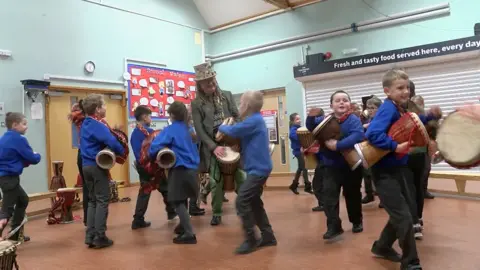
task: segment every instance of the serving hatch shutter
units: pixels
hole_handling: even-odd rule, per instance
[[[385,97],[382,86],[382,80],[383,72],[380,73],[365,74],[354,76],[346,76],[341,78],[329,79],[322,81],[318,81],[306,83],[305,88],[305,101],[307,112],[309,108],[315,107],[322,108],[327,113],[331,113],[330,104],[330,95],[336,91],[341,90],[346,92],[350,95],[352,102],[356,102],[362,105],[362,97],[366,96],[375,95],[383,100]]]
[[[439,105],[443,112],[444,116],[454,111],[456,107],[462,106],[466,103],[478,103],[480,95],[480,59],[477,58],[472,60],[451,62],[440,64],[410,68],[406,69],[411,79],[415,83],[416,89],[416,94],[422,96],[425,101],[425,108],[427,109],[434,105]],[[432,165],[432,170],[441,171],[458,171],[444,162],[438,164]],[[480,171],[480,167],[470,169],[470,171]]]

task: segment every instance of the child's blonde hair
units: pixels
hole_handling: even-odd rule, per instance
[[[394,81],[400,79],[409,80],[408,74],[403,70],[399,69],[394,69],[387,71],[384,75],[382,80],[382,84],[384,88],[387,87],[391,87]]]
[[[84,99],[82,104],[84,110],[87,115],[91,115],[95,114],[97,108],[98,108],[102,107],[105,103],[103,95],[99,94],[90,94]]]
[[[263,106],[264,101],[263,94],[262,92],[258,91],[248,91],[243,94],[244,96],[244,101],[248,104],[244,104],[247,106],[247,110],[253,112],[260,112]]]

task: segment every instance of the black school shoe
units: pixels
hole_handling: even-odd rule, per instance
[[[257,247],[264,247],[275,246],[277,245],[277,241],[274,235],[270,234],[269,235],[263,234],[262,234],[261,238],[258,242],[257,240]]]
[[[205,215],[205,209],[200,208],[197,206],[191,206],[189,209],[189,214],[192,216],[200,216]]]
[[[329,228],[325,234],[323,235],[323,239],[326,240],[331,240],[343,234],[344,232],[343,228],[341,227],[342,226],[331,229]]]
[[[254,239],[250,239],[245,241],[235,250],[236,255],[237,254],[248,254],[253,252],[256,251],[257,247],[259,247],[258,242],[260,242]]]
[[[182,234],[180,235],[179,235],[173,239],[173,243],[178,244],[197,244],[197,240],[195,235],[190,235]]]
[[[150,227],[152,223],[144,220],[133,220],[131,225],[131,229],[134,230],[144,228]]]
[[[174,232],[175,234],[179,235],[183,235],[185,232],[184,228],[182,228],[184,227],[180,225],[182,224],[179,224],[175,227]]]
[[[299,195],[299,193],[297,189],[298,189],[298,184],[292,183],[289,187],[289,188],[294,194]]]
[[[362,204],[368,204],[374,201],[375,201],[375,199],[373,195],[366,195],[362,200]]]
[[[363,224],[361,223],[357,224],[353,224],[352,231],[354,233],[359,233],[363,232]]]
[[[95,249],[99,249],[109,247],[113,245],[114,243],[113,241],[106,236],[102,236],[104,237],[99,237],[94,240],[93,243],[93,248]]]
[[[324,207],[321,205],[314,207],[312,209],[313,212],[322,212],[324,211]]]
[[[211,222],[210,221],[211,226],[216,226],[222,223],[222,217],[220,216],[213,216]]]
[[[380,248],[377,241],[375,241],[372,246],[371,251],[376,257],[380,258],[394,262],[401,262],[401,255],[392,248]]]
[[[401,268],[399,269],[404,270],[421,270],[423,269],[420,264],[410,264],[406,266],[401,266]]]

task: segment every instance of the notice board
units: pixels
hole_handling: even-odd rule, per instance
[[[152,119],[169,119],[167,111],[170,105],[175,101],[179,101],[185,104],[188,108],[196,95],[196,89],[195,74],[190,72],[180,71],[141,65],[129,64],[127,68],[129,78],[128,85],[128,99],[129,119],[134,118],[134,111],[137,106],[142,105],[148,106],[152,111]]]
[[[277,116],[278,114],[277,110],[262,110],[261,113],[266,124],[268,130],[269,140],[272,143],[278,144],[279,141],[278,126]]]

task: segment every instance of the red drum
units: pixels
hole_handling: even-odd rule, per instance
[[[72,209],[73,205],[76,200],[76,188],[61,188],[56,191],[57,197],[54,202],[50,211],[47,221],[48,224],[57,224],[61,223],[63,224],[70,223],[74,222]],[[61,214],[60,218],[55,217],[55,211],[61,207]]]
[[[388,136],[398,143],[401,143],[411,141],[411,146],[416,146],[421,147],[429,145],[429,135],[423,124],[417,114],[410,112],[406,113],[398,120],[393,124],[388,132]],[[363,168],[369,168],[390,152],[390,151],[378,148],[372,145],[367,141],[355,145],[355,150],[362,160]],[[406,152],[401,154],[407,154]]]

